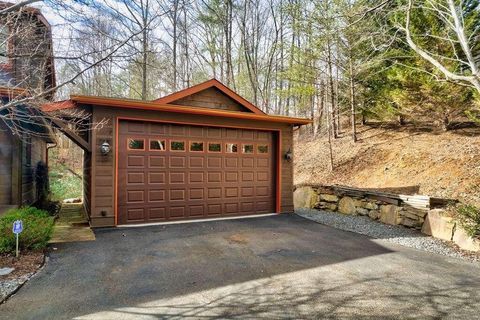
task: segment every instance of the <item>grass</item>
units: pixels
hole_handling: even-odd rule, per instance
[[[457,219],[462,227],[467,233],[469,236],[474,237],[480,236],[480,208],[472,205],[462,205],[457,208],[456,220]]]
[[[72,198],[82,198],[82,179],[78,177],[73,175],[61,174],[56,172],[52,170],[50,174],[50,183],[51,199],[55,201],[61,201],[65,199]]]
[[[23,207],[16,209],[12,209],[0,218],[0,253],[10,253],[15,251],[16,242],[15,237],[12,231],[12,225],[15,220],[22,220],[23,224],[23,231],[19,237],[19,246],[20,250],[35,250],[42,249],[46,247],[53,231],[54,219],[47,211],[41,210],[34,207]]]

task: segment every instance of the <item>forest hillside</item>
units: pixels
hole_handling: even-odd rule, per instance
[[[297,135],[295,147],[295,184],[306,183],[337,184],[390,191],[408,194],[419,194],[458,199],[471,204],[480,205],[480,147],[479,141],[480,128],[459,128],[446,132],[427,126],[404,126],[381,124],[362,125],[358,129],[358,142],[354,143],[348,134],[333,141],[334,171],[329,168],[328,137],[313,139]]]

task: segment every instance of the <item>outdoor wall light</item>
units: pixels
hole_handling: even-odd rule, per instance
[[[293,155],[291,149],[290,149],[285,153],[284,157],[286,161],[287,160],[289,162],[291,162],[293,159]]]
[[[109,143],[106,141],[101,144],[100,149],[101,154],[105,156],[106,155],[111,151],[111,147]]]

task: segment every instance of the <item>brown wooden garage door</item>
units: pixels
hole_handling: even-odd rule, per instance
[[[269,131],[250,130],[127,121],[122,121],[119,126],[118,193],[118,224],[156,222],[174,220],[257,214],[275,212],[275,151],[273,133]]]

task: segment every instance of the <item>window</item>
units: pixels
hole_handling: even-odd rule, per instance
[[[258,153],[263,154],[269,153],[268,152],[268,145],[257,145],[257,149]]]
[[[208,147],[208,151],[213,152],[221,152],[221,144],[219,143],[209,143]]]
[[[165,140],[150,140],[150,150],[157,151],[165,151],[166,149],[166,144]]]
[[[144,150],[144,140],[142,139],[128,139],[128,149],[131,150]]]
[[[190,147],[190,151],[196,152],[200,152],[204,151],[204,146],[203,142],[191,142]]]
[[[173,151],[185,151],[185,142],[183,141],[171,141],[170,144],[170,150]]]
[[[254,146],[251,144],[244,144],[242,147],[242,152],[245,153],[246,153],[250,154],[254,152]]]
[[[7,63],[8,61],[8,45],[9,31],[8,27],[4,25],[5,26],[0,26],[0,63]]]
[[[226,146],[226,152],[229,153],[236,153],[238,152],[238,148],[237,144],[233,143],[227,143]]]

